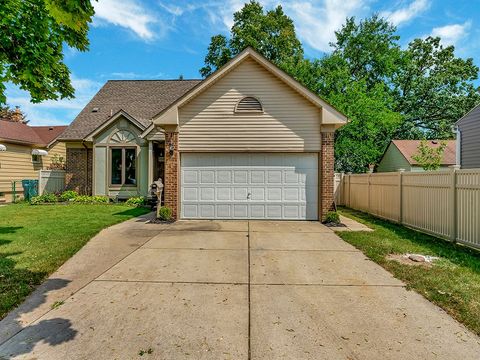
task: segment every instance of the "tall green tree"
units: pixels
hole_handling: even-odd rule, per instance
[[[303,47],[296,35],[293,22],[283,11],[282,6],[277,6],[274,10],[265,11],[259,2],[255,1],[251,1],[245,5],[242,9],[233,15],[234,23],[231,29],[229,39],[223,35],[216,35],[212,37],[205,60],[205,66],[200,69],[201,76],[206,77],[229,61],[233,57],[249,46],[253,47],[268,59],[277,65],[282,68],[292,67],[303,59]]]
[[[252,1],[234,15],[234,24],[229,38],[219,34],[212,38],[201,74],[206,76],[223,65],[247,46],[252,46],[292,76],[347,115],[351,121],[337,132],[335,145],[336,167],[338,171],[365,172],[371,164],[377,164],[392,138],[406,139],[429,138],[445,139],[454,136],[450,128],[458,118],[480,101],[480,90],[474,84],[479,70],[474,64],[472,59],[463,59],[456,57],[453,46],[443,47],[439,38],[414,39],[405,50],[400,47],[400,40],[395,27],[386,20],[376,15],[358,21],[354,18],[348,18],[343,26],[335,33],[337,39],[331,44],[332,52],[319,59],[304,59],[302,46],[296,36],[293,22],[285,15],[280,7],[266,13],[258,2]]]
[[[306,85],[344,112],[352,121],[337,132],[335,149],[337,170],[360,172],[365,171],[370,163],[377,163],[391,139],[420,139],[425,138],[445,139],[453,137],[452,126],[460,117],[480,101],[479,88],[474,85],[479,70],[472,60],[455,57],[454,46],[442,47],[440,38],[414,39],[405,50],[401,49],[395,27],[376,15],[357,22],[353,18],[347,19],[346,23],[336,34],[336,41],[331,44],[332,52],[321,59],[310,63],[310,72],[316,75],[304,77]],[[360,106],[362,97],[368,100],[371,106],[364,107]],[[372,144],[366,139],[376,139]],[[354,154],[355,162],[348,154]]]
[[[75,94],[70,79],[70,72],[63,60],[63,48],[65,44],[80,51],[87,51],[89,43],[87,36],[88,28],[94,14],[94,10],[90,0],[1,0],[0,5],[0,104],[6,104],[5,88],[8,81],[31,93],[31,102],[40,102],[47,99],[70,98]]]
[[[395,110],[404,115],[404,122],[395,134],[399,138],[412,138],[447,139],[453,137],[452,127],[457,120],[480,101],[479,87],[475,86],[474,82],[478,77],[479,68],[474,64],[472,58],[464,59],[455,56],[455,50],[453,46],[442,46],[440,37],[428,37],[424,39],[416,39],[411,42],[406,50],[402,52],[402,60],[391,80],[393,86],[395,101]]]
[[[383,19],[375,15],[358,23],[352,18],[347,19],[345,25],[335,33],[336,41],[331,44],[332,52],[321,59],[311,63],[310,69],[316,74],[316,84],[312,84],[313,79],[309,78],[304,84],[349,116],[350,122],[337,131],[335,146],[335,166],[338,171],[355,172],[365,172],[371,164],[376,164],[402,121],[402,115],[394,110],[395,100],[390,84],[392,78],[401,62],[401,50],[398,44],[399,37],[395,33],[395,28]]]

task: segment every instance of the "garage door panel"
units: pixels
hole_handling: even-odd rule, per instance
[[[216,171],[217,179],[217,184],[231,184],[232,182],[232,175],[230,170],[218,170]]]
[[[215,218],[215,205],[211,204],[202,204],[200,205],[199,206],[199,214],[201,218]]]
[[[265,214],[266,208],[265,210],[265,205],[261,204],[252,204],[250,207],[250,218],[261,218],[259,219],[265,218]]]
[[[198,188],[194,188],[190,187],[189,188],[185,187],[184,189],[183,187],[183,199],[187,201],[198,201]]]
[[[213,187],[202,187],[204,188],[200,188],[200,200],[202,201],[211,202],[215,200],[215,188]]]
[[[195,205],[184,204],[182,207],[183,217],[188,218],[198,218],[199,216],[198,211],[198,207],[199,206]]]
[[[236,187],[233,189],[234,193],[234,201],[245,201],[247,200],[248,192],[248,188],[246,187]]]
[[[232,217],[231,210],[231,205],[218,204],[217,207],[216,219],[217,218],[225,218],[227,219]]]
[[[181,163],[181,214],[183,218],[266,219],[318,219],[318,162],[317,155],[308,153],[284,154],[189,154],[182,154]]]
[[[217,193],[216,198],[217,201],[231,201],[232,199],[232,189],[230,188],[221,187],[216,189]]]
[[[214,184],[215,182],[215,171],[213,170],[200,170],[200,183],[203,184]]]
[[[234,211],[233,212],[233,217],[236,218],[248,218],[248,208],[246,204],[237,204],[233,205],[233,207]]]
[[[286,219],[298,219],[300,216],[300,206],[298,205],[285,205],[283,208],[283,217]]]
[[[282,182],[282,172],[279,168],[279,170],[269,170],[267,173],[267,184],[281,184]]]
[[[197,184],[198,182],[198,171],[196,170],[191,170],[185,169],[183,173],[183,182],[186,184]]]
[[[246,170],[234,170],[233,173],[233,183],[236,184],[247,184],[248,182],[248,171]]]

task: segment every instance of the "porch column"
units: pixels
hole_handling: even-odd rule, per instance
[[[321,136],[321,144],[320,165],[321,169],[320,186],[320,198],[321,202],[320,211],[320,220],[324,222],[327,212],[335,210],[334,201],[334,139],[335,129],[322,129]]]
[[[175,221],[179,218],[178,209],[178,192],[179,188],[178,183],[179,162],[178,141],[178,130],[177,126],[165,126],[165,173],[164,196],[164,200],[165,206],[169,207],[172,211],[172,216]]]
[[[152,181],[157,180],[153,178],[153,168],[154,160],[153,143],[150,139],[148,145],[148,186],[149,186],[154,182]]]

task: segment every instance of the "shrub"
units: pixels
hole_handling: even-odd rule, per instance
[[[30,204],[35,205],[47,203],[54,203],[58,201],[58,199],[56,195],[51,193],[45,193],[42,195],[36,196],[31,198],[30,203]]]
[[[146,204],[146,199],[143,197],[131,197],[124,203],[129,206],[138,207]]]
[[[168,207],[163,206],[158,209],[157,215],[160,220],[166,221],[171,220],[172,214],[172,210]]]
[[[71,190],[66,190],[68,191],[64,191],[59,197],[59,200],[63,202],[69,201],[75,199],[78,195],[79,194],[75,191]]]
[[[73,199],[73,202],[77,203],[90,204],[98,204],[107,203],[109,202],[109,198],[105,196],[93,196],[83,195],[79,195]]]
[[[338,224],[340,223],[340,219],[339,214],[335,211],[331,211],[327,213],[325,217],[325,223],[333,223]]]

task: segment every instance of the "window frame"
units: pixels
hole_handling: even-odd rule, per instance
[[[138,183],[138,146],[133,145],[129,146],[121,145],[108,145],[108,180],[109,188],[116,188],[118,189],[127,187],[130,188],[136,188]],[[136,184],[125,184],[125,173],[126,149],[133,149],[135,152],[135,178]],[[112,149],[120,149],[121,151],[122,158],[121,162],[122,166],[121,171],[121,184],[112,184]]]
[[[42,162],[41,155],[33,154],[31,154],[31,160],[33,164],[40,164]]]

